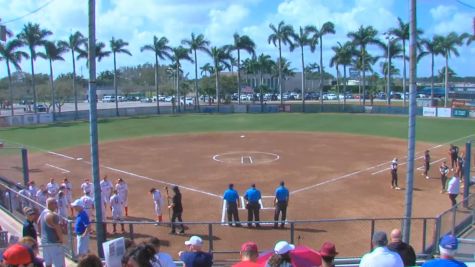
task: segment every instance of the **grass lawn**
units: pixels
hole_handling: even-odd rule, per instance
[[[281,113],[277,114],[240,114],[210,115],[204,114],[171,116],[171,115],[132,118],[109,119],[99,120],[99,137],[101,141],[136,138],[148,136],[192,133],[246,131],[293,131],[316,132],[339,132],[352,134],[381,136],[406,139],[408,134],[408,119],[404,116],[391,116],[356,114],[316,114]],[[85,122],[72,122],[16,128],[5,128],[0,130],[0,138],[7,142],[14,142],[26,145],[51,150],[85,144],[89,143],[89,124]],[[446,119],[417,117],[416,136],[418,141],[437,143],[442,143],[475,134],[475,121],[467,119]],[[463,143],[466,139],[462,139],[459,143]]]

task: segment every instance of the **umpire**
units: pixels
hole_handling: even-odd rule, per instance
[[[226,202],[226,206],[227,212],[228,222],[229,226],[232,226],[232,220],[234,217],[234,222],[236,227],[241,227],[238,212],[239,197],[238,193],[234,188],[234,187],[233,183],[229,184],[229,188],[224,192],[223,198]]]
[[[255,184],[252,184],[250,188],[245,192],[244,198],[246,201],[246,208],[248,211],[248,227],[252,227],[252,222],[254,217],[255,224],[257,228],[260,228],[259,220],[259,213],[260,205],[259,201],[261,200],[261,192],[257,189]]]
[[[288,189],[283,185],[285,185],[284,181],[280,181],[280,185],[275,191],[275,197],[274,202],[275,208],[274,221],[274,228],[278,228],[278,222],[280,213],[282,213],[280,228],[284,228],[286,217],[286,212],[289,200],[289,193]]]

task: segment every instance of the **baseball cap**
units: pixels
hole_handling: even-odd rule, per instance
[[[258,248],[256,243],[249,241],[244,243],[241,246],[241,251],[244,252],[258,252]]]
[[[450,250],[456,250],[458,247],[458,242],[457,238],[453,235],[452,235],[449,234],[442,237],[439,242],[440,247]]]
[[[386,233],[382,231],[378,231],[373,234],[372,241],[375,245],[382,246],[383,246],[387,245],[388,241]]]
[[[13,265],[29,264],[33,262],[34,258],[33,257],[33,253],[26,246],[19,244],[15,244],[6,249],[8,250],[3,253],[3,257],[6,264]]]
[[[280,241],[275,245],[274,250],[275,254],[280,254],[278,255],[284,254],[296,248],[295,247],[295,246],[291,244],[290,244],[286,241]]]
[[[198,246],[196,245],[200,246],[203,245],[203,240],[198,236],[191,236],[189,240],[185,241],[185,245],[189,245]]]
[[[27,215],[32,215],[37,214],[36,210],[33,208],[29,207],[25,207],[23,210],[24,214]]]
[[[71,202],[71,206],[74,207],[83,207],[84,209],[84,204],[82,200],[80,199],[76,199],[72,204]]]
[[[321,256],[328,257],[333,257],[337,255],[339,253],[337,252],[336,251],[335,244],[331,242],[327,241],[322,246],[319,252]]]

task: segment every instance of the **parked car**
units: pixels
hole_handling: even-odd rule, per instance
[[[37,104],[39,105],[36,105],[36,108],[37,112],[47,112],[48,109],[46,105],[41,104]]]
[[[141,97],[140,102],[145,103],[151,103],[152,101],[152,99],[151,98],[143,97],[145,98],[142,98]]]
[[[193,105],[194,103],[194,99],[190,97],[188,97],[185,99],[183,99],[183,96],[180,101],[181,104],[184,105],[182,104],[189,105]]]
[[[115,102],[115,96],[109,95],[104,95],[102,99],[102,102],[106,103],[109,102]]]
[[[166,96],[164,100],[166,102],[172,102],[172,99],[175,97],[171,96]]]

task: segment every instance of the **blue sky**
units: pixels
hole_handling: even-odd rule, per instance
[[[199,0],[97,0],[97,39],[108,44],[111,37],[121,38],[129,42],[128,48],[134,56],[118,55],[118,67],[154,62],[151,52],[141,53],[139,48],[152,42],[153,36],[166,36],[170,41],[171,46],[176,46],[193,32],[197,34],[203,33],[213,46],[219,46],[231,43],[233,33],[247,34],[254,40],[257,46],[256,53],[266,53],[277,59],[278,49],[267,43],[267,37],[271,34],[269,23],[277,24],[282,20],[296,28],[307,25],[320,26],[328,20],[336,24],[336,34],[324,38],[324,65],[328,66],[332,53],[331,47],[335,45],[337,41],[344,42],[348,40],[347,33],[356,29],[361,25],[373,25],[381,34],[397,24],[397,17],[401,17],[404,21],[408,21],[409,11],[409,0]],[[0,0],[2,22],[16,34],[28,22],[39,23],[42,27],[54,32],[49,40],[65,40],[69,35],[77,30],[87,35],[87,0]],[[418,27],[424,30],[424,37],[431,37],[435,34],[447,34],[451,31],[473,33],[472,21],[475,16],[475,9],[466,6],[475,6],[475,0],[461,0],[465,5],[456,0],[418,0]],[[461,56],[450,58],[450,66],[460,76],[475,76],[475,42],[471,45],[458,48]],[[65,62],[54,62],[55,74],[71,72],[71,54],[64,54]],[[284,47],[283,56],[291,60],[295,69],[300,72],[299,54]],[[429,66],[430,62],[428,58],[421,61],[418,67],[418,76],[428,76],[430,72]],[[98,71],[112,70],[112,57],[103,59],[98,65]],[[45,73],[49,71],[46,60],[37,59],[35,71]],[[319,55],[305,49],[306,63],[317,62]],[[210,57],[200,52],[198,60],[199,66],[211,61]],[[87,74],[84,60],[78,62],[77,72]],[[46,4],[48,5],[35,13],[20,19],[10,22]],[[443,67],[444,59],[439,56],[436,60],[436,71]],[[185,72],[193,72],[194,64],[184,63]],[[373,55],[382,55],[383,51],[371,46],[370,50]],[[0,65],[0,77],[7,75],[3,61]],[[30,72],[30,64],[26,61],[22,63],[23,71]],[[378,73],[381,69],[378,62],[374,67]],[[396,60],[396,66],[402,68],[401,60]]]

